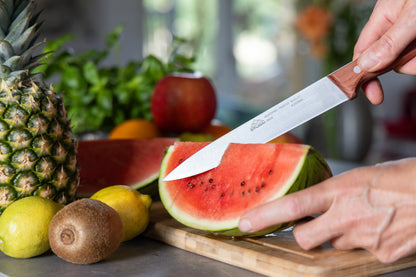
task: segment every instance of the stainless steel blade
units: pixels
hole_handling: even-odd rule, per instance
[[[349,99],[346,94],[327,77],[325,77],[314,83],[272,107],[223,136],[208,145],[187,159],[167,175],[163,180],[168,181],[189,177],[206,171],[216,167],[219,165],[223,154],[230,143],[265,143],[283,134]]]

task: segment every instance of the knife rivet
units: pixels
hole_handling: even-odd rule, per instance
[[[361,69],[357,64],[353,69],[354,73],[358,73],[356,74],[361,73],[362,70]]]

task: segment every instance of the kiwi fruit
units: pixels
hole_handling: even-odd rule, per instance
[[[49,239],[51,248],[54,253],[61,258],[69,262],[76,264],[90,264],[98,262],[106,258],[118,248],[122,240],[123,234],[123,227],[121,219],[118,213],[112,208],[101,201],[85,198],[71,203],[60,210],[52,219],[49,226]]]

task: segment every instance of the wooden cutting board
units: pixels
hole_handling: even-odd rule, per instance
[[[409,257],[392,264],[382,264],[372,254],[365,250],[342,251],[334,249],[329,243],[309,251],[301,249],[297,244],[291,231],[282,231],[266,237],[254,238],[232,239],[213,235],[208,232],[193,229],[185,226],[173,219],[165,210],[160,202],[155,202],[151,209],[151,222],[144,236],[155,239],[176,247],[226,263],[269,276],[371,276],[416,266],[416,256]]]

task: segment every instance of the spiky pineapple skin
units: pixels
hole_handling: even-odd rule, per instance
[[[63,204],[74,200],[79,181],[75,142],[72,138],[71,127],[61,97],[36,76],[32,75],[32,71],[39,63],[40,56],[33,56],[34,49],[40,45],[36,41],[39,29],[36,22],[38,15],[33,14],[34,2],[27,0],[0,0],[0,114],[0,214],[9,205],[16,200],[27,196],[36,195],[51,199]]]

